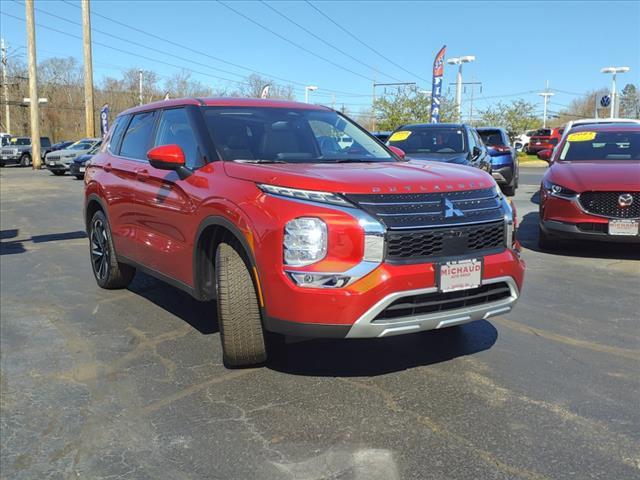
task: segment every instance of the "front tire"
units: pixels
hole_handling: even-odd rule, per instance
[[[22,155],[20,159],[20,166],[23,167],[28,167],[31,163],[31,157],[30,155],[25,153],[25,154]]]
[[[52,173],[57,176],[61,176],[65,175],[66,172],[63,169],[62,171],[58,170],[52,170]]]
[[[110,289],[117,289],[124,288],[129,285],[136,272],[135,268],[125,264],[118,262],[112,239],[110,229],[106,217],[102,211],[97,211],[92,218],[89,230],[90,250],[90,255],[93,272],[97,283],[101,288]]]
[[[223,352],[223,358],[226,365],[232,367],[244,367],[264,363],[267,358],[267,351],[264,331],[262,326],[260,309],[256,292],[250,269],[237,248],[227,243],[221,243],[218,247],[216,253],[215,273],[216,277],[218,318],[220,329]]]

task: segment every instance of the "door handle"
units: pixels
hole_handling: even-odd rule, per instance
[[[112,164],[110,163],[105,163],[103,167],[104,171],[109,172],[112,170]]]
[[[136,171],[136,178],[141,181],[145,181],[149,179],[149,175],[147,170],[145,169],[139,169],[137,170]]]

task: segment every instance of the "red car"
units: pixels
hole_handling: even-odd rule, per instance
[[[624,125],[589,125],[573,129],[553,152],[543,151],[539,156],[549,158],[551,166],[544,175],[540,192],[539,223],[539,246],[544,249],[558,246],[558,240],[570,238],[624,242],[640,242],[639,228],[640,212],[640,126]]]
[[[91,261],[97,284],[104,288],[125,288],[139,268],[205,301],[216,299],[225,364],[233,367],[265,362],[273,333],[310,337],[383,337],[457,325],[511,311],[522,288],[524,269],[516,239],[515,213],[488,173],[471,167],[425,162],[414,163],[403,160],[402,151],[386,146],[348,118],[328,108],[291,102],[227,98],[170,100],[137,107],[120,114],[85,175],[85,218],[90,244]],[[338,141],[346,136],[354,140],[345,146]]]
[[[536,131],[533,136],[529,138],[528,153],[533,154],[537,153],[540,151],[548,149],[552,149],[558,144],[562,137],[565,128],[543,128]]]

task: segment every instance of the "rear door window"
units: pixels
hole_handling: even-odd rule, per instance
[[[151,146],[151,137],[154,127],[156,115],[156,111],[145,112],[134,115],[124,136],[119,154],[121,156],[133,159],[146,160],[146,155]]]
[[[199,153],[198,144],[188,117],[186,110],[182,108],[163,110],[159,123],[156,135],[154,146],[168,145],[173,144],[180,146],[184,153],[185,157],[185,163],[188,168],[195,168],[203,163],[199,161]]]
[[[129,116],[121,116],[117,117],[106,139],[106,149],[112,154],[118,155],[119,146],[129,119]]]

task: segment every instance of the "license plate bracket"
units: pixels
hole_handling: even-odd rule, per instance
[[[438,281],[438,290],[441,292],[448,292],[471,289],[481,286],[482,282],[483,263],[481,258],[473,258],[471,259],[457,260],[439,263],[437,267]]]
[[[616,236],[638,236],[640,229],[640,223],[638,220],[624,219],[619,220],[609,220],[608,229],[609,235]]]

